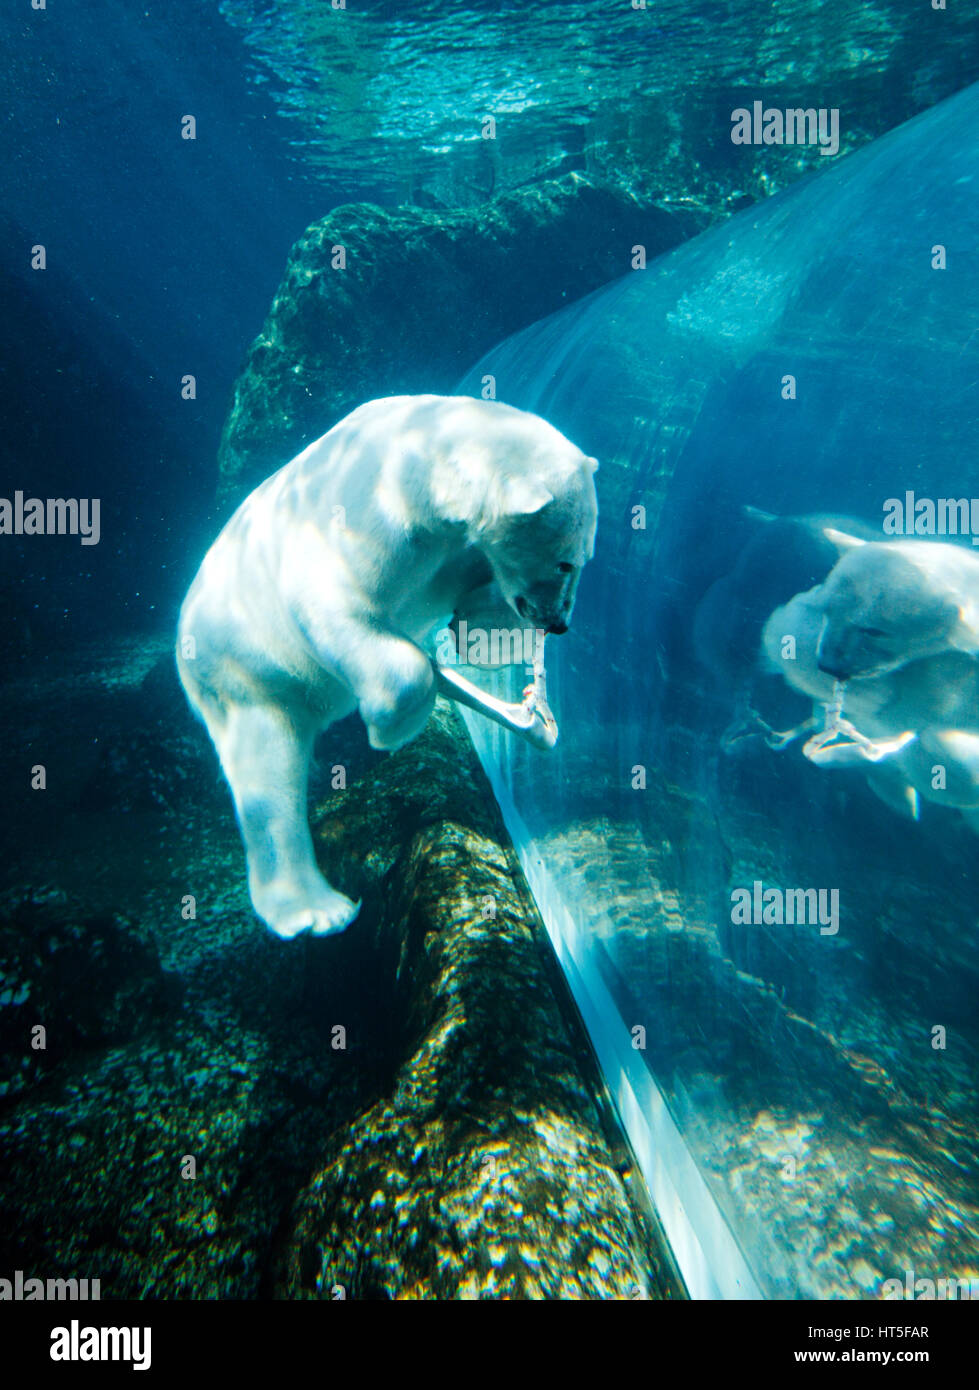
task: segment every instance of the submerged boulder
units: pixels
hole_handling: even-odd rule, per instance
[[[82,1052],[127,1039],[140,1031],[147,1015],[165,1015],[180,999],[180,978],[162,969],[153,941],[110,916],[78,918],[60,893],[48,891],[31,895],[0,911],[0,1101],[18,1095],[38,1082],[52,1067]]]
[[[282,1245],[275,1284],[277,1296],[292,1298],[368,1297],[379,1298],[630,1298],[679,1296],[669,1259],[636,1211],[630,1161],[611,1131],[597,1074],[490,791],[455,710],[441,700],[424,735],[332,799],[315,832],[329,877],[364,895],[362,918],[353,926],[364,971],[391,961],[398,981],[398,1041],[390,1078],[380,1095],[327,1142],[296,1204]]]
[[[603,1087],[507,845],[499,816],[454,708],[440,702],[423,736],[394,755],[370,750],[361,720],[343,720],[322,736],[314,778],[314,832],[324,869],[364,903],[358,920],[341,936],[281,941],[262,929],[250,909],[232,805],[205,733],[179,698],[170,650],[118,641],[2,693],[6,723],[45,750],[51,773],[49,800],[14,799],[9,854],[20,886],[0,896],[0,1267],[100,1280],[102,1299],[325,1297],[339,1283],[350,1298],[679,1296],[668,1257],[642,1212],[629,1157],[609,1120]],[[95,728],[102,732],[85,772],[60,789],[63,769]],[[12,737],[0,760],[8,785],[16,790],[24,748]]]
[[[251,347],[236,385],[219,452],[220,499],[235,505],[255,485],[363,401],[396,393],[450,392],[462,372],[481,353],[511,333],[629,271],[633,246],[643,244],[648,259],[691,235],[701,223],[692,215],[642,203],[628,193],[574,173],[512,192],[480,208],[449,212],[355,204],[340,206],[306,230],[295,245],[263,329]]]

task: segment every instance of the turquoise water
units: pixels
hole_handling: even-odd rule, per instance
[[[531,178],[572,168],[607,174],[679,201],[698,201],[732,173],[740,193],[772,190],[812,163],[812,150],[776,151],[757,176],[733,158],[725,127],[730,110],[763,91],[773,105],[811,105],[808,95],[822,89],[846,112],[845,149],[962,86],[976,60],[973,18],[953,8],[939,17],[896,0],[844,0],[830,8],[810,0],[787,0],[778,6],[663,0],[639,6],[578,0],[557,3],[381,4],[339,11],[312,0],[223,0],[219,8],[247,47],[249,78],[276,103],[298,164],[324,178],[347,178],[354,167],[364,181],[383,189],[383,202],[429,200],[449,206],[473,203]],[[482,121],[490,113],[498,120],[497,139],[483,140]]]
[[[979,23],[967,7],[885,0],[554,2],[213,0],[191,6],[98,0],[80,10],[9,8],[0,20],[9,90],[2,123],[3,495],[100,498],[101,540],[0,534],[4,853],[0,869],[0,1266],[101,1278],[116,1297],[328,1297],[334,1278],[363,1298],[675,1296],[670,1259],[694,1298],[879,1299],[904,1278],[979,1280],[976,807],[905,785],[854,754],[849,767],[821,766],[811,739],[834,714],[832,685],[809,699],[762,658],[765,625],[777,609],[824,582],[838,559],[825,527],[879,540],[890,500],[979,494]],[[488,785],[443,710],[420,744],[382,757],[353,717],[325,739],[310,799],[320,857],[366,898],[362,918],[342,940],[281,947],[251,913],[232,807],[209,742],[187,713],[170,660],[179,601],[231,508],[228,454],[274,467],[334,423],[346,373],[364,399],[403,390],[479,394],[538,412],[598,460],[599,532],[568,635],[548,639],[548,690],[562,736],[548,756],[467,714]],[[476,912],[466,873],[507,877],[494,794],[589,1040],[565,1023],[513,884],[497,941]],[[821,110],[839,140],[736,144],[734,113]],[[974,739],[972,648],[929,674],[957,700],[953,732]],[[813,891],[825,914],[803,923],[757,920],[754,890]],[[644,1182],[671,1252],[638,1235],[625,1190]],[[593,1048],[627,1142],[600,1135]],[[352,250],[343,295],[317,256],[344,232]],[[21,1009],[49,1023],[50,1055],[27,1055]],[[197,1146],[206,1181],[174,1185],[169,1165]],[[470,996],[454,983],[477,958],[500,973]],[[472,677],[518,699],[526,671]],[[900,728],[853,715],[857,735],[879,742]],[[951,755],[954,778],[972,777],[971,743]],[[354,1038],[350,1059],[331,1050],[339,1018]],[[936,721],[914,709],[919,745]],[[581,187],[612,193],[573,206]]]

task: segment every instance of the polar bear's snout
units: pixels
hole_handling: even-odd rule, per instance
[[[573,605],[573,596],[571,602],[565,602],[562,597],[555,600],[529,600],[525,595],[521,594],[515,598],[515,604],[518,615],[536,628],[542,629],[549,634],[562,635],[568,631],[568,623]]]
[[[556,600],[535,598],[531,600],[523,594],[519,594],[514,601],[517,613],[525,621],[550,634],[561,635],[568,631],[568,620],[572,605]]]
[[[846,633],[831,632],[824,621],[816,652],[816,664],[819,671],[839,681],[845,681],[855,674],[863,674],[857,670],[859,660],[854,641],[845,642]]]
[[[536,577],[529,582],[525,582],[513,600],[513,606],[523,620],[550,634],[561,635],[568,631],[582,569],[568,562],[559,562],[554,567],[554,574],[545,579]]]

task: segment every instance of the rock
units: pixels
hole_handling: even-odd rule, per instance
[[[160,655],[138,686],[118,691],[112,703],[112,719],[103,721],[90,769],[78,792],[78,806],[90,811],[109,810],[128,813],[164,807],[176,812],[189,801],[199,803],[208,799],[218,766],[212,748],[199,738],[200,724],[188,705],[179,680],[172,650]]]
[[[275,1288],[282,1298],[330,1298],[336,1286],[359,1298],[616,1298],[677,1296],[663,1252],[651,1252],[608,1140],[578,1020],[558,1003],[564,990],[487,785],[455,709],[441,701],[425,734],[338,798],[317,827],[329,877],[366,901],[357,930],[365,964],[394,961],[402,1016],[396,1069],[383,1093],[326,1144],[297,1204],[281,1246]]]
[[[360,721],[343,721],[320,740],[314,786],[325,796],[341,763],[349,785],[320,805],[314,817],[318,853],[334,880],[364,899],[360,918],[340,937],[284,943],[263,930],[248,908],[241,853],[228,793],[203,730],[183,708],[168,643],[130,647],[120,639],[4,694],[3,712],[10,728],[29,719],[39,748],[59,731],[51,782],[72,750],[96,728],[112,753],[88,790],[73,780],[71,795],[33,811],[27,793],[17,802],[11,861],[32,895],[0,899],[0,1093],[0,1266],[100,1279],[102,1299],[316,1297],[343,1281],[349,1297],[680,1296],[667,1255],[642,1215],[630,1161],[608,1118],[604,1091],[531,904],[523,897],[494,803],[454,709],[440,703],[425,734],[394,756],[370,750]],[[48,1027],[48,1049],[35,1055],[28,1046],[34,1021]],[[6,753],[14,772],[23,755],[15,739]],[[183,915],[184,894],[194,895],[196,916]]]
[[[55,892],[26,898],[0,916],[0,1098],[13,1098],[42,1078],[52,1067],[82,1050],[123,1040],[140,1031],[147,1016],[164,1014],[179,998],[179,979],[163,971],[153,944],[126,924],[108,917],[78,918],[59,893]],[[33,1031],[40,1024],[45,1030],[44,1048],[33,1047]]]
[[[252,345],[238,381],[221,442],[219,498],[230,506],[360,403],[386,394],[451,392],[463,371],[495,342],[630,270],[633,245],[644,244],[648,259],[691,235],[702,224],[692,213],[668,211],[576,173],[503,195],[477,209],[446,211],[353,204],[339,207],[308,229],[294,246],[264,327]],[[335,247],[345,248],[346,268],[334,269]]]

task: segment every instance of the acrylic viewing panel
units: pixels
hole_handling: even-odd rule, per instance
[[[562,731],[556,750],[544,755],[478,720],[469,723],[686,1279],[696,1297],[882,1298],[915,1279],[971,1281],[979,1276],[975,1128],[979,1105],[979,844],[961,793],[901,786],[908,778],[858,701],[852,761],[812,735],[831,713],[762,660],[762,634],[774,611],[827,582],[841,555],[826,528],[880,544],[901,523],[906,541],[972,550],[969,506],[954,509],[962,535],[941,535],[942,502],[979,495],[979,90],[973,87],[871,145],[498,346],[470,372],[459,389],[478,395],[492,378],[497,399],[538,412],[598,460],[599,535],[568,636],[548,639],[549,694]],[[911,700],[908,733],[921,750],[943,716],[964,749],[979,727],[967,697],[976,659],[967,651]],[[856,593],[843,619],[861,642],[893,641],[902,682],[914,658],[914,586],[897,604],[900,630],[879,638]],[[948,773],[957,788],[973,774],[968,754],[955,752]],[[501,694],[524,683],[520,670],[492,678]],[[772,733],[817,721],[781,748]],[[954,713],[935,712],[951,691]]]

